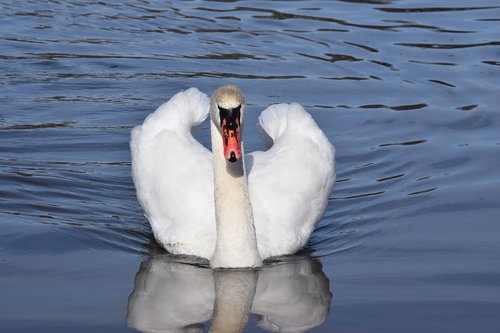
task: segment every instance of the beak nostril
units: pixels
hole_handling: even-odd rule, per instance
[[[237,160],[234,152],[232,151],[231,150],[229,161],[231,162],[235,162]]]

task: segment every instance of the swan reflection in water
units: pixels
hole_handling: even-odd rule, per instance
[[[142,263],[135,279],[135,287],[129,298],[127,318],[127,325],[142,332],[204,332],[203,322],[212,319],[210,332],[242,332],[251,313],[257,315],[257,325],[266,330],[274,332],[304,332],[321,324],[326,320],[332,295],[329,290],[329,281],[323,272],[321,263],[317,260],[305,255],[282,258],[257,270],[215,270],[175,261],[169,256],[153,257]]]

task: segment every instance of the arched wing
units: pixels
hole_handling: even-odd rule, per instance
[[[304,246],[314,227],[323,214],[335,179],[334,148],[309,114],[298,104],[279,104],[268,107],[259,118],[260,125],[273,140],[273,146],[265,152],[253,152],[248,155],[248,168],[249,186],[259,250],[263,258],[296,252]]]
[[[202,256],[212,252],[215,244],[215,229],[213,195],[212,158],[211,152],[202,146],[191,134],[191,127],[199,124],[207,117],[209,109],[209,98],[194,87],[177,94],[147,117],[143,124],[134,128],[131,135],[132,173],[139,200],[152,226],[155,235],[160,243],[171,252]]]

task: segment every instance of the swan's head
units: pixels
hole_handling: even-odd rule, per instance
[[[241,130],[243,122],[243,116],[246,109],[246,105],[245,98],[240,89],[233,85],[228,85],[218,88],[213,94],[210,107],[212,120],[219,129],[222,137],[224,154],[225,158],[231,162],[235,162],[242,157],[241,140]]]

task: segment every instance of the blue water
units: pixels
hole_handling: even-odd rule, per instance
[[[303,254],[274,262],[248,278],[256,290],[244,332],[288,331],[341,332],[498,332],[500,328],[500,175],[500,93],[500,5],[494,0],[465,1],[349,0],[340,1],[127,1],[123,2],[57,1],[0,1],[0,305],[0,332],[101,332],[166,331],[201,332],[210,329],[215,285],[226,278],[187,258],[172,258],[158,247],[136,198],[130,172],[129,133],[152,111],[178,91],[194,86],[210,95],[220,85],[235,83],[245,92],[250,105],[245,136],[248,151],[265,148],[255,124],[260,111],[271,103],[296,102],[303,104],[337,148],[337,181],[326,211]],[[207,124],[203,124],[198,137],[208,146]]]

